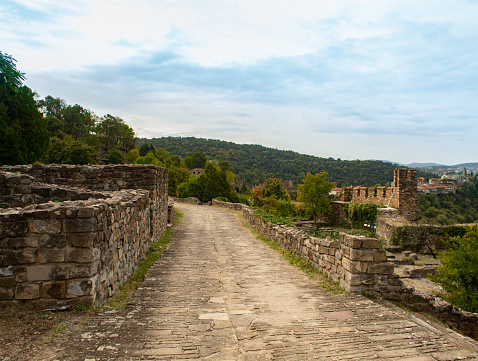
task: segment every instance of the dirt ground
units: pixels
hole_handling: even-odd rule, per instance
[[[61,311],[45,311],[41,309],[28,308],[17,306],[1,306],[0,311],[0,361],[27,360],[50,360],[54,359],[56,351],[64,348],[67,343],[71,340],[73,335],[81,331],[81,327],[92,312],[92,309],[80,309]]]

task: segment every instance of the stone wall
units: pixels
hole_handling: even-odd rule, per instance
[[[15,171],[26,171],[29,175],[0,172],[0,201],[10,208],[0,209],[0,300],[10,302],[26,301],[52,305],[62,300],[73,304],[93,304],[100,303],[113,294],[128,278],[134,271],[147,250],[151,241],[159,239],[165,232],[168,220],[167,169],[151,166],[62,166],[34,165],[17,167],[2,167]],[[58,181],[62,185],[37,184],[38,180]],[[85,187],[83,188],[71,187],[66,184]]]
[[[368,203],[379,204],[398,209],[403,217],[407,220],[413,222],[418,221],[418,207],[417,203],[418,197],[416,170],[403,168],[396,168],[394,171],[394,178],[393,187],[344,187],[341,201],[347,202]]]
[[[342,232],[338,240],[322,239],[307,236],[302,232],[294,228],[275,224],[261,220],[253,215],[254,211],[243,205],[238,205],[231,203],[214,201],[213,205],[234,209],[242,209],[244,219],[264,236],[273,240],[286,249],[297,254],[303,259],[310,262],[315,268],[325,273],[333,280],[339,282],[341,286],[348,291],[376,294],[389,295],[402,290],[402,283],[394,273],[394,264],[387,261],[386,252],[380,248],[380,242],[376,239],[348,235]]]
[[[186,198],[173,198],[174,201],[177,202],[183,203],[192,204],[200,205],[201,203],[201,202],[198,198],[194,197],[188,197]]]
[[[478,314],[464,311],[439,298],[429,294],[425,294],[405,284],[394,271],[395,263],[387,261],[385,251],[380,249],[380,244],[377,239],[352,236],[341,233],[338,240],[322,239],[307,236],[294,228],[269,223],[253,216],[253,211],[245,205],[225,202],[213,201],[213,205],[236,210],[242,210],[244,219],[260,233],[266,237],[275,241],[285,249],[300,255],[302,259],[309,261],[315,268],[325,273],[334,281],[338,281],[343,288],[349,291],[376,295],[385,299],[397,302],[413,310],[427,313],[443,322],[451,328],[457,330],[474,339],[478,339]],[[383,209],[388,216],[391,223],[398,221],[399,213],[397,209]]]

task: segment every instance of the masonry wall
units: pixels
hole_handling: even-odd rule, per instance
[[[213,201],[213,205],[236,210],[242,210],[244,219],[260,233],[266,237],[275,241],[284,248],[299,255],[303,259],[311,262],[314,267],[328,275],[332,280],[337,281],[348,291],[373,294],[386,299],[395,301],[414,310],[427,313],[439,319],[451,328],[458,330],[468,336],[478,340],[478,314],[464,311],[439,298],[428,294],[424,294],[405,284],[394,271],[395,263],[387,261],[385,251],[380,249],[380,244],[378,239],[352,236],[341,233],[338,240],[322,239],[307,236],[294,228],[271,224],[253,216],[253,211],[245,205],[226,202]],[[400,222],[398,209],[384,209],[384,217],[388,217],[391,222]]]
[[[414,222],[418,220],[418,208],[417,204],[418,196],[416,170],[403,168],[396,168],[394,171],[394,178],[393,187],[345,187],[343,191],[342,201],[347,202],[368,203],[379,204],[398,209],[403,217],[408,221]]]
[[[24,175],[29,175],[33,178],[34,182],[44,183],[57,186],[61,185],[96,191],[115,191],[129,189],[141,189],[150,191],[151,221],[150,219],[151,230],[153,237],[161,236],[165,232],[166,224],[162,221],[167,214],[168,206],[168,198],[167,193],[168,181],[168,173],[167,169],[149,165],[90,165],[86,166],[70,165],[54,165],[34,164],[32,165],[10,166],[4,166],[0,167],[0,171],[9,172],[20,172]]]
[[[0,172],[0,202],[10,208],[0,210],[0,301],[17,302],[56,303],[61,300],[74,304],[93,304],[100,303],[113,294],[131,275],[146,252],[151,241],[158,239],[164,234],[168,220],[167,181],[167,170],[151,166],[61,166],[8,167],[12,170],[25,169],[32,175],[5,173]],[[95,190],[59,185],[51,185],[32,182],[47,177],[50,182],[57,178],[62,183],[89,186]],[[115,189],[125,188],[113,191],[97,190],[102,188]],[[108,173],[112,184],[108,184]]]
[[[354,236],[341,233],[338,240],[322,239],[307,236],[295,228],[277,225],[261,220],[253,215],[254,211],[245,206],[226,202],[213,201],[213,205],[239,210],[242,209],[244,219],[260,233],[280,244],[283,248],[300,255],[302,259],[308,261],[320,271],[324,272],[333,280],[339,282],[347,291],[388,295],[403,291],[402,283],[394,273],[394,264],[388,262],[385,251],[380,248],[380,243],[377,239]]]

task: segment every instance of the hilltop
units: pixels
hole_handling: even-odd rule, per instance
[[[156,148],[162,148],[168,151],[171,156],[178,156],[182,158],[194,152],[203,152],[209,160],[227,161],[240,179],[245,179],[248,185],[261,184],[268,178],[273,177],[284,180],[293,180],[296,185],[301,183],[304,176],[307,172],[315,173],[326,171],[329,175],[329,180],[336,182],[339,187],[352,185],[373,186],[377,184],[385,185],[393,180],[393,169],[399,165],[376,160],[345,160],[330,158],[325,158],[302,154],[288,150],[280,150],[252,144],[238,144],[226,141],[189,137],[163,137],[150,139],[143,138],[137,139],[137,144],[150,143]],[[419,173],[423,176],[432,176],[432,174]]]

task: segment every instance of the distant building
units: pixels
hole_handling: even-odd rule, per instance
[[[196,168],[189,170],[189,173],[193,175],[200,175],[202,174],[204,170],[200,168]]]

